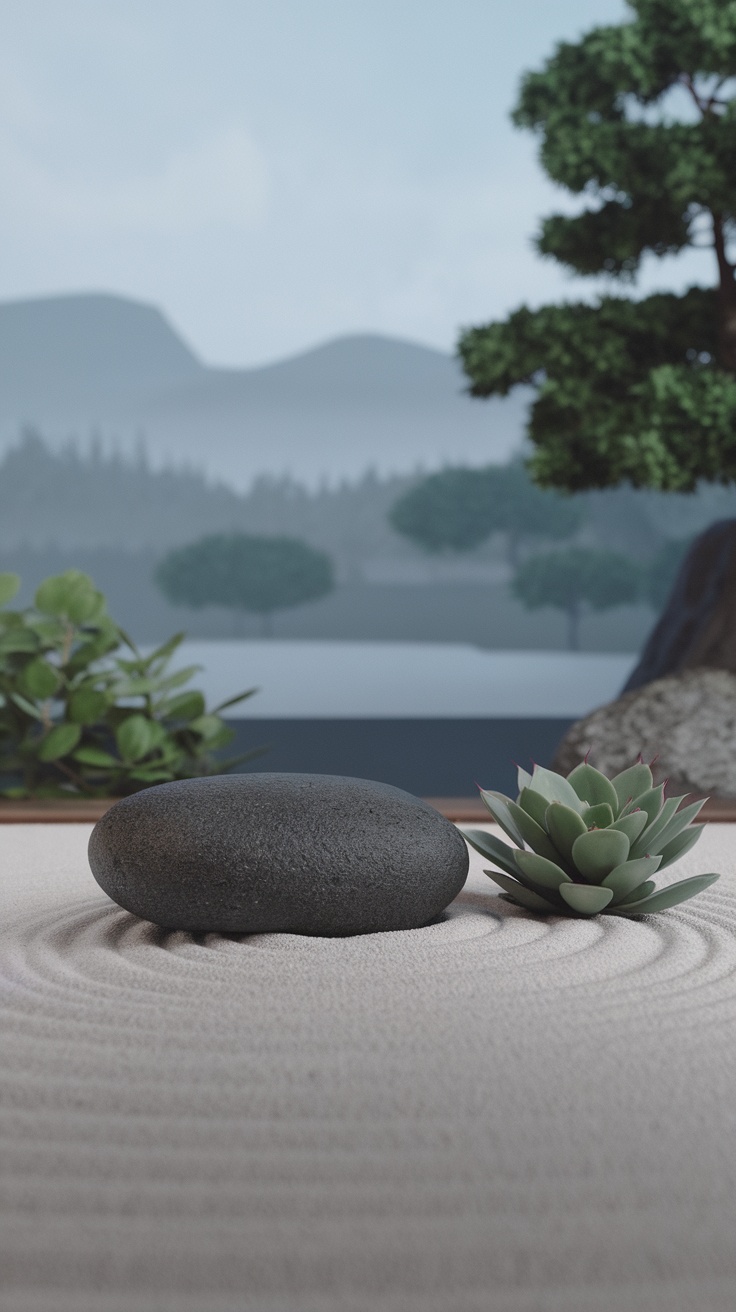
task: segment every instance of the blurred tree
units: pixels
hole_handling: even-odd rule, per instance
[[[585,606],[600,611],[635,601],[639,595],[641,583],[641,570],[630,558],[613,552],[576,547],[549,552],[528,557],[518,568],[511,584],[512,593],[530,610],[548,606],[563,610],[568,622],[568,645],[571,650],[579,650],[580,620]]]
[[[153,577],[169,602],[200,608],[207,605],[219,605],[258,614],[262,619],[262,632],[265,637],[272,633],[272,612],[315,600],[329,593],[334,587],[332,564],[327,555],[294,538],[232,534],[209,536],[171,552],[159,564]]]
[[[517,565],[520,543],[530,538],[566,539],[581,527],[585,517],[583,501],[538,487],[531,481],[522,461],[516,460],[505,466],[488,466],[477,469],[460,467],[448,468],[431,475],[401,496],[389,511],[388,520],[396,530],[428,552],[473,550],[497,530],[506,531],[510,564]]]
[[[388,520],[396,531],[430,553],[448,550],[464,552],[471,550],[485,541],[496,528],[502,527],[502,519],[494,494],[493,484],[487,469],[470,469],[462,467],[449,467],[430,475],[395,501],[388,513]]]
[[[535,448],[529,467],[540,485],[576,490],[605,487],[628,480],[633,486],[692,492],[701,479],[729,482],[736,478],[736,284],[733,245],[736,228],[736,6],[732,0],[627,0],[631,21],[594,28],[575,43],[561,43],[541,71],[525,75],[513,119],[540,137],[542,166],[553,181],[590,202],[579,215],[556,214],[543,221],[536,247],[575,273],[633,281],[645,256],[663,257],[701,246],[712,250],[717,279],[714,288],[693,288],[681,294],[658,293],[638,302],[607,294],[595,302],[518,309],[504,321],[465,331],[458,347],[474,396],[502,395],[523,382],[537,388],[528,431]],[[720,655],[728,662],[736,620],[723,621],[730,636]]]

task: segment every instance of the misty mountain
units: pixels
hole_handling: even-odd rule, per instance
[[[95,432],[129,452],[143,434],[153,465],[188,462],[237,488],[245,489],[259,473],[286,474],[314,486],[324,479],[358,478],[370,467],[383,475],[435,468],[443,464],[504,462],[521,447],[528,395],[482,401],[470,399],[459,363],[440,351],[395,339],[370,334],[341,337],[276,364],[246,369],[215,368],[202,364],[156,308],[113,295],[89,294],[0,303],[0,440],[8,447],[24,425],[37,426],[54,442]]]

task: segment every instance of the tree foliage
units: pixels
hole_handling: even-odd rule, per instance
[[[451,550],[459,552],[472,550],[497,530],[508,533],[511,559],[516,560],[519,542],[532,537],[562,539],[572,536],[580,527],[585,517],[585,508],[581,502],[555,492],[541,489],[533,484],[521,461],[514,461],[504,466],[492,465],[477,469],[461,467],[448,468],[431,475],[399,498],[389,512],[389,521],[396,530],[429,553]]]
[[[334,586],[332,566],[328,555],[290,537],[270,537],[242,534],[209,536],[171,552],[160,562],[155,574],[156,581],[166,597],[174,603],[199,608],[209,605],[218,605],[252,612],[268,617],[275,611],[318,599],[331,591]]]
[[[502,516],[494,494],[493,482],[487,469],[456,468],[447,468],[432,474],[400,497],[391,508],[388,515],[389,522],[396,531],[430,553],[448,550],[461,552],[471,550],[485,541],[495,529],[503,526]]]
[[[536,449],[529,466],[540,485],[578,490],[625,482],[671,491],[692,491],[700,480],[736,480],[736,285],[732,245],[736,232],[736,3],[731,0],[627,0],[631,21],[594,29],[576,43],[561,43],[542,69],[524,77],[513,121],[539,136],[541,163],[552,180],[588,203],[578,215],[555,214],[544,221],[536,242],[539,251],[579,275],[633,281],[645,257],[674,255],[689,247],[711,247],[716,285],[676,294],[655,294],[637,302],[618,295],[604,295],[594,302],[518,309],[505,321],[467,330],[458,347],[474,396],[502,395],[523,382],[537,388],[529,432]]]
[[[529,556],[519,567],[511,583],[511,591],[529,610],[548,606],[560,609],[568,616],[569,647],[576,650],[579,645],[579,623],[583,605],[601,611],[635,601],[639,595],[641,584],[640,568],[629,558],[614,552],[578,547]]]

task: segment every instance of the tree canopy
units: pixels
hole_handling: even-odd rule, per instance
[[[529,537],[563,539],[572,536],[580,527],[585,517],[585,508],[579,500],[537,487],[531,480],[522,462],[515,460],[504,466],[491,465],[480,468],[450,467],[432,474],[398,498],[389,512],[389,521],[396,530],[429,553],[451,550],[458,552],[472,550],[497,530],[508,533],[510,558],[516,563],[519,543]]]
[[[552,180],[587,203],[578,215],[556,214],[544,220],[536,242],[538,250],[575,273],[633,283],[645,257],[675,255],[688,248],[709,247],[713,254],[714,286],[677,293],[657,293],[636,302],[620,294],[605,294],[592,303],[569,303],[515,311],[507,319],[463,332],[458,351],[476,397],[504,394],[521,383],[537,389],[528,431],[535,448],[529,467],[540,485],[579,490],[624,482],[669,491],[692,491],[700,480],[736,480],[736,286],[733,245],[736,232],[736,4],[733,0],[628,0],[629,22],[595,28],[576,43],[561,43],[540,71],[526,74],[512,119],[539,137],[541,164]]]
[[[161,561],[155,572],[156,581],[169,601],[198,608],[208,605],[218,605],[258,613],[265,619],[275,611],[318,599],[331,591],[335,584],[329,556],[298,540],[286,537],[268,537],[235,533],[227,535],[212,535],[171,552]]]
[[[575,651],[579,646],[579,623],[584,603],[597,612],[635,601],[639,595],[641,584],[641,571],[631,559],[614,552],[586,547],[571,547],[564,550],[553,551],[528,557],[519,567],[511,583],[511,591],[529,610],[548,606],[560,609],[567,615],[569,647]]]

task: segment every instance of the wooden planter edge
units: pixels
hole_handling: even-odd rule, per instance
[[[75,823],[94,823],[119,799],[113,798],[97,799],[33,799],[14,801],[0,799],[0,824]],[[477,798],[429,797],[424,799],[449,819],[458,823],[485,823],[489,821],[489,813]],[[736,799],[709,798],[698,819],[706,822],[725,823],[736,822]]]

